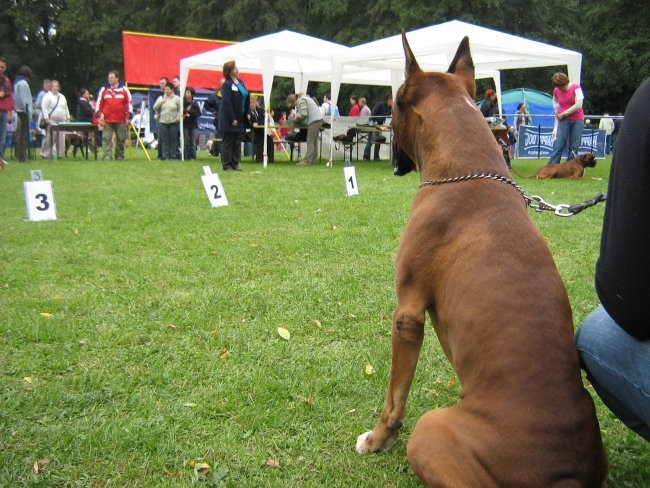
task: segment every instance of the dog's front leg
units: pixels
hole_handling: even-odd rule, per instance
[[[392,331],[392,359],[390,379],[384,407],[379,421],[374,429],[359,436],[357,440],[356,449],[357,453],[376,452],[381,452],[390,448],[396,442],[406,411],[406,404],[411,384],[413,379],[424,334],[424,311],[416,312],[404,310],[398,306],[393,318]]]

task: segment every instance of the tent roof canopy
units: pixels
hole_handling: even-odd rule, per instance
[[[343,45],[287,30],[258,37],[241,43],[210,51],[181,60],[181,71],[184,67],[190,69],[221,70],[224,63],[229,60],[236,60],[238,69],[243,72],[262,73],[265,63],[273,62],[274,68],[274,74],[278,76],[294,77],[298,74],[302,74],[331,72],[331,59],[336,56],[340,56],[349,48]]]
[[[426,71],[446,71],[453,58],[460,42],[465,35],[469,37],[473,60],[477,71],[514,69],[549,66],[567,65],[571,80],[579,83],[582,58],[580,53],[540,42],[478,26],[457,20],[447,22],[411,31],[406,33],[408,41],[421,68]],[[360,66],[404,70],[404,54],[400,35],[397,35],[353,47],[339,60],[345,65],[349,64]]]
[[[403,77],[404,57],[401,34],[357,46],[352,48],[299,33],[284,30],[279,32],[262,36],[237,44],[182,59],[180,63],[181,89],[185,88],[190,69],[220,71],[227,60],[235,60],[241,73],[262,73],[265,104],[268,108],[274,76],[293,77],[296,92],[306,93],[308,81],[331,82],[332,102],[337,103],[341,83],[390,86],[394,96]],[[562,65],[567,65],[571,80],[579,83],[582,58],[580,53],[459,21],[454,20],[408,32],[407,38],[421,68],[426,71],[446,71],[463,37],[468,35],[477,78],[494,77],[497,92],[500,92],[500,70]]]

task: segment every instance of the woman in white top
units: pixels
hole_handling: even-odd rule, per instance
[[[42,116],[45,121],[47,134],[42,149],[42,157],[46,158],[50,158],[53,144],[50,126],[57,123],[70,121],[70,115],[66,98],[60,91],[60,83],[56,80],[52,80],[51,89],[43,98],[42,105]],[[65,153],[65,133],[59,130],[57,140],[55,143],[57,152],[59,158],[63,158]]]

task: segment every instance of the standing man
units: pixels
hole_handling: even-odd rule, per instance
[[[18,122],[15,134],[15,147],[17,159],[21,163],[26,163],[28,154],[27,148],[28,146],[29,122],[32,114],[32,97],[30,88],[28,82],[32,77],[32,70],[27,66],[21,66],[18,71],[18,75],[15,80],[14,91],[14,101]]]
[[[113,70],[108,73],[108,83],[101,88],[98,95],[97,106],[97,111],[100,115],[100,126],[104,125],[103,136],[103,161],[112,160],[112,139],[114,133],[116,137],[115,160],[124,160],[124,151],[128,122],[133,110],[132,105],[132,99],[129,91],[119,80],[119,75],[117,71]]]
[[[318,137],[322,124],[322,115],[319,107],[310,96],[298,94],[290,94],[286,100],[287,107],[291,109],[295,108],[294,123],[301,125],[307,125],[307,151],[303,160],[296,164],[302,166],[313,165],[318,153]]]
[[[370,124],[379,126],[384,124],[387,117],[391,117],[392,113],[393,100],[392,95],[388,95],[385,100],[376,103],[373,108],[371,113]],[[364,153],[363,160],[370,160],[371,145],[374,143],[374,161],[380,161],[380,144],[374,142],[378,133],[372,131],[369,135],[369,140],[364,149]]]
[[[173,90],[174,94],[175,94],[180,97],[180,80],[179,76],[174,76],[172,79]]]
[[[4,57],[0,57],[0,166],[4,169],[7,164],[4,158],[4,152],[8,120],[10,115],[14,108],[14,102],[12,92],[12,87],[10,79],[5,74],[7,66],[6,60]]]

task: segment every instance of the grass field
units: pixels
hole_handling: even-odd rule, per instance
[[[71,160],[10,165],[0,176],[1,204],[0,233],[0,486],[130,487],[190,485],[236,487],[420,487],[405,458],[405,443],[416,419],[428,409],[457,402],[459,384],[430,327],[427,332],[400,442],[387,454],[359,457],[354,451],[356,436],[374,426],[383,402],[390,360],[390,319],[394,306],[393,259],[418,181],[418,174],[395,178],[388,163],[355,162],[361,195],[346,198],[341,164],[299,167],[284,161],[265,168],[245,161],[242,172],[221,172],[219,160],[202,153],[198,162],[149,162],[136,150],[126,163]],[[567,287],[577,325],[598,304],[592,279],[604,207],[600,205],[570,219],[530,212],[547,240]],[[600,422],[611,465],[609,487],[642,487],[650,481],[650,445],[629,431],[596,399]],[[607,189],[608,161],[589,172],[602,180],[568,181],[520,181],[529,194],[539,194],[552,203],[576,203]],[[53,181],[59,220],[47,222],[27,222],[22,182],[30,179],[29,169],[42,169],[44,178]],[[220,173],[230,206],[211,209],[200,179],[205,163]],[[517,162],[515,167],[530,174],[542,161]],[[291,333],[288,341],[278,334],[279,326]]]

